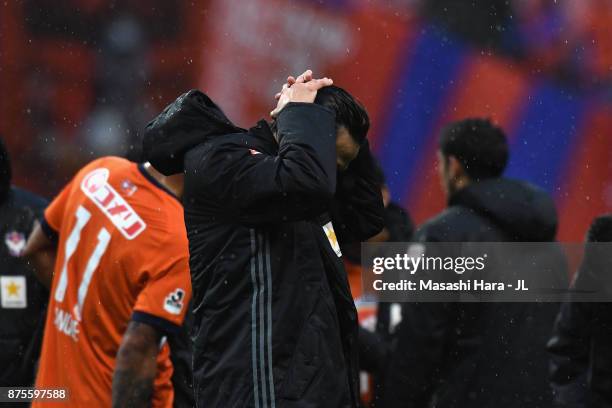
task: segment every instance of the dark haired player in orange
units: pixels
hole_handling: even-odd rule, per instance
[[[54,273],[39,270],[40,279],[50,284],[50,297],[39,369],[36,384],[36,388],[65,388],[70,400],[60,406],[139,406],[170,407],[173,401],[172,370],[166,336],[180,328],[191,296],[191,288],[188,264],[188,246],[180,198],[183,190],[183,175],[163,176],[148,164],[139,165],[116,157],[105,157],[85,166],[46,209],[43,220],[35,229],[26,247],[26,254],[36,265],[36,259],[51,251],[57,251]],[[48,402],[36,401],[33,406],[49,406]]]

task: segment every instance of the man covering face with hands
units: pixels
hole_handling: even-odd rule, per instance
[[[198,407],[300,407],[304,406],[353,407],[358,405],[357,318],[342,260],[339,242],[363,241],[381,230],[384,206],[374,177],[373,162],[366,137],[369,121],[366,111],[348,92],[332,85],[331,78],[314,79],[310,70],[296,78],[290,77],[277,98],[277,107],[272,111],[273,123],[261,121],[247,131],[233,125],[216,105],[202,92],[190,91],[168,106],[147,128],[143,151],[156,168],[167,174],[185,171],[185,218],[190,248],[190,262],[194,295],[194,386]]]

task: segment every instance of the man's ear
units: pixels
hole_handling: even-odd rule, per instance
[[[465,170],[462,164],[456,157],[451,155],[452,156],[448,156],[446,164],[449,178],[452,180],[456,180],[460,179],[465,176]]]

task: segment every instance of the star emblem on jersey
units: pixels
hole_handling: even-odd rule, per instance
[[[9,297],[17,297],[19,296],[19,292],[20,286],[15,283],[16,282],[11,282],[7,287]]]
[[[16,231],[11,231],[5,234],[5,243],[7,247],[8,251],[10,255],[16,257],[21,255],[25,249],[26,241],[25,235],[23,233]]]
[[[27,308],[26,287],[26,281],[25,276],[0,276],[0,292],[1,308]]]
[[[168,294],[164,301],[164,309],[169,313],[176,315],[180,314],[183,307],[183,303],[185,295],[185,290],[178,288],[172,292]]]

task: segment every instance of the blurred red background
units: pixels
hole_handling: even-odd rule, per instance
[[[71,0],[62,2],[25,0],[5,2],[0,8],[0,131],[7,141],[14,160],[16,183],[48,196],[53,196],[81,164],[103,154],[119,154],[138,160],[141,129],[164,106],[187,89],[200,88],[211,95],[238,125],[247,126],[268,113],[274,102],[272,98],[287,76],[311,67],[317,75],[327,75],[360,98],[370,112],[373,125],[370,138],[385,171],[394,199],[403,203],[419,223],[445,206],[435,170],[436,133],[447,122],[467,116],[488,116],[505,128],[511,142],[512,156],[507,175],[529,180],[548,190],[557,200],[561,220],[559,239],[580,242],[593,215],[612,209],[612,5],[612,0],[588,0],[579,2],[513,1],[396,0],[381,2],[361,0],[306,1],[252,0],[143,1]]]

